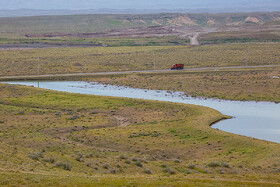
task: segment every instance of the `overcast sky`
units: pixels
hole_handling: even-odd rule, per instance
[[[266,6],[280,6],[280,0],[0,0],[0,9],[4,10],[5,9],[47,9],[51,10],[56,9],[66,9],[70,10],[83,9],[100,9],[104,8],[115,9],[181,9],[204,8],[229,8],[247,6],[257,7]]]

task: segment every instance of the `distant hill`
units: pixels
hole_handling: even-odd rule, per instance
[[[97,0],[93,1],[85,0],[45,0],[30,0],[26,1],[20,0],[0,0],[0,7],[1,8],[0,15],[2,17],[15,17],[28,16],[51,15],[97,14],[145,14],[168,13],[228,13],[251,12],[267,12],[280,11],[280,0],[205,0],[152,0],[111,0]]]
[[[261,4],[254,5],[248,4],[242,6],[226,7],[219,7],[211,6],[191,8],[187,8],[183,7],[179,9],[170,8],[152,9],[115,9],[105,8],[101,9],[67,10],[60,9],[58,10],[54,9],[50,10],[40,9],[24,9],[0,10],[0,17],[14,17],[33,16],[56,15],[70,15],[93,14],[147,14],[170,13],[229,13],[252,12],[276,12],[280,11],[280,2],[273,3]]]
[[[266,25],[280,25],[280,12],[274,12],[272,13],[246,13],[224,14],[182,14],[178,13],[172,14],[155,14],[121,15],[77,15],[55,16],[43,16],[27,17],[5,18],[0,18],[0,33],[7,33],[29,34],[38,33],[51,33],[55,32],[64,33],[82,33],[101,32],[116,29],[122,29],[155,26],[181,26],[194,28],[195,27],[231,27],[252,26],[257,25],[261,26]]]

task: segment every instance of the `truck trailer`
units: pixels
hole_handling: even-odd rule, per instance
[[[171,70],[180,70],[184,69],[184,64],[174,64],[171,66]]]

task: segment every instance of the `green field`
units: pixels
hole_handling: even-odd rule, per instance
[[[208,126],[213,122],[226,117],[211,109],[197,106],[131,99],[116,98],[64,93],[28,87],[0,84],[0,99],[1,103],[0,114],[0,141],[1,185],[66,185],[78,186],[83,185],[145,185],[149,186],[160,185],[180,185],[188,183],[192,185],[248,185],[259,184],[270,185],[279,183],[279,163],[280,159],[279,144],[253,139],[220,131]]]

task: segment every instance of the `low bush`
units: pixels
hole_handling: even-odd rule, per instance
[[[152,174],[152,171],[150,169],[146,168],[144,171],[144,173],[148,174]]]
[[[207,165],[209,167],[218,167],[222,166],[218,163],[216,162],[212,162]]]
[[[71,163],[67,162],[59,162],[55,164],[55,167],[58,167],[62,169],[70,171],[72,167]]]
[[[43,161],[50,163],[55,163],[55,159],[51,157],[49,158],[44,158]]]
[[[189,163],[188,168],[193,169],[195,168],[195,165],[194,164],[190,164]]]
[[[140,162],[136,162],[135,165],[139,167],[143,167],[143,164]]]
[[[28,154],[28,157],[34,160],[40,160],[38,159],[42,158],[42,153],[40,152],[32,152]]]

